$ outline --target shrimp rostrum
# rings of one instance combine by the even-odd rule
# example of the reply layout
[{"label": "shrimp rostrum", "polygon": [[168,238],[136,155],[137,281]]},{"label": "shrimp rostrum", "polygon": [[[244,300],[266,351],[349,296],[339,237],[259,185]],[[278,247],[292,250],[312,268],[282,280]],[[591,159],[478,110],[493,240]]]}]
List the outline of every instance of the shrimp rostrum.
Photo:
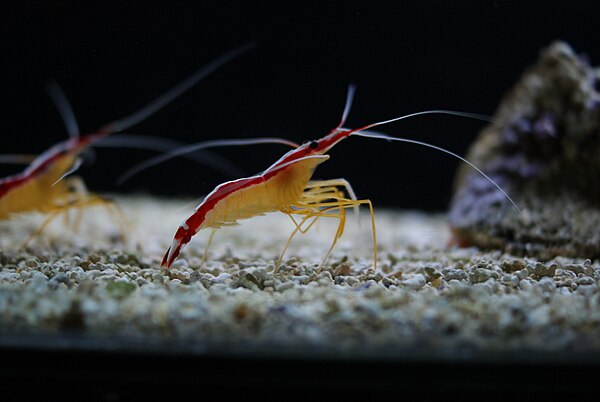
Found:
[{"label": "shrimp rostrum", "polygon": [[213,230],[207,244],[207,249],[215,229],[225,226],[235,224],[240,220],[271,212],[280,212],[289,216],[294,221],[295,227],[286,244],[275,267],[276,272],[295,233],[305,233],[321,216],[339,219],[338,227],[323,262],[328,258],[344,231],[346,220],[346,209],[356,209],[362,205],[369,207],[373,237],[374,269],[377,263],[377,244],[375,222],[372,203],[367,199],[357,199],[349,183],[343,178],[313,181],[311,179],[317,166],[330,158],[327,152],[344,139],[352,135],[411,143],[435,149],[457,158],[471,166],[491,182],[510,200],[507,194],[494,182],[479,169],[467,160],[452,152],[430,144],[414,140],[389,136],[385,134],[368,130],[371,128],[420,114],[441,113],[488,120],[485,116],[475,114],[442,110],[434,110],[421,112],[371,124],[355,129],[348,129],[343,127],[351,105],[355,87],[350,85],[342,118],[339,124],[325,136],[296,147],[288,152],[260,174],[223,183],[206,196],[190,216],[178,227],[171,245],[165,254],[161,266],[169,268],[185,246],[198,231],[209,228]]},{"label": "shrimp rostrum", "polygon": [[[30,238],[34,237],[57,215],[71,208],[80,208],[93,205],[103,205],[109,208],[113,205],[104,198],[86,191],[82,180],[77,177],[67,177],[78,169],[80,162],[80,153],[90,146],[96,145],[108,135],[130,128],[153,114],[225,63],[249,49],[253,45],[247,45],[228,52],[197,71],[185,80],[146,106],[131,115],[107,124],[94,132],[84,135],[79,135],[79,130],[71,108],[64,94],[56,84],[48,85],[48,91],[58,109],[70,135],[69,139],[55,145],[37,157],[21,155],[0,155],[0,162],[25,162],[29,163],[26,169],[17,174],[0,179],[0,220],[8,219],[14,214],[28,212],[41,212],[49,215],[43,224]],[[138,143],[129,146],[140,147]],[[119,210],[113,209],[112,214]],[[122,140],[116,144],[123,144]]]}]

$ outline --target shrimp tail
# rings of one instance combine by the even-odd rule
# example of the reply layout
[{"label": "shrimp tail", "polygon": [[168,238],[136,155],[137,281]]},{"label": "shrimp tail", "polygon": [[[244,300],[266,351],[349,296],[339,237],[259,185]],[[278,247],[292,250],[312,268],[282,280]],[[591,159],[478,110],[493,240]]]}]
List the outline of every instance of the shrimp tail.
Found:
[{"label": "shrimp tail", "polygon": [[173,263],[187,243],[189,243],[191,239],[195,232],[189,229],[180,226],[177,231],[174,237],[173,241],[171,245],[167,250],[165,254],[161,263],[161,267],[170,268]]},{"label": "shrimp tail", "polygon": [[161,267],[164,267],[169,268],[171,265],[172,264],[170,254],[171,254],[172,246],[169,246],[163,258],[161,263]]}]

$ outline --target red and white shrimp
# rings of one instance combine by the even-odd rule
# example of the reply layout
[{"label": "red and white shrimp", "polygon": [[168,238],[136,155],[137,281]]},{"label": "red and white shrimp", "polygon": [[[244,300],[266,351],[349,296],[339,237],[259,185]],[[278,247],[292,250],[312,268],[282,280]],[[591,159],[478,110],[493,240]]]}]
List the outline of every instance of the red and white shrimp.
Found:
[{"label": "red and white shrimp", "polygon": [[[67,177],[79,167],[79,156],[82,151],[112,133],[119,132],[132,127],[156,112],[208,75],[227,62],[250,49],[254,45],[247,45],[231,51],[216,59],[140,110],[124,118],[112,122],[89,134],[81,136],[71,108],[65,96],[56,84],[49,86],[49,92],[59,111],[70,135],[68,140],[56,144],[33,160],[25,170],[17,174],[0,179],[0,220],[9,219],[13,214],[33,211],[52,214],[36,234],[47,224],[52,217],[70,207],[81,207],[96,204],[106,204],[106,200],[96,195],[87,193],[81,180],[75,177]],[[32,157],[13,155],[9,155],[4,158],[4,162],[21,162]]]},{"label": "red and white shrimp", "polygon": [[[343,127],[351,106],[355,87],[350,86],[342,118],[339,124],[324,137],[304,144],[288,152],[260,174],[223,183],[219,185],[199,204],[191,215],[178,227],[171,245],[164,256],[161,266],[169,268],[185,246],[198,231],[208,228],[214,229],[235,224],[240,220],[267,213],[279,211],[291,217],[296,225],[284,249],[284,253],[297,231],[306,232],[318,217],[333,217],[339,219],[338,228],[325,259],[329,256],[337,241],[343,234],[347,209],[367,205],[370,211],[374,248],[374,269],[377,261],[376,250],[377,241],[372,202],[368,199],[358,200],[347,180],[341,179],[310,181],[317,166],[329,159],[328,151],[338,143],[351,135],[412,143],[436,149],[457,158],[471,166],[491,182],[510,200],[509,196],[491,179],[469,161],[452,152],[436,146],[419,141],[394,137],[368,130],[371,128],[421,114],[442,113],[488,120],[484,116],[468,113],[439,110],[421,112],[371,124],[355,129],[348,129]],[[294,215],[302,217],[299,223],[294,219]],[[282,253],[276,266],[276,271],[282,258]]]}]

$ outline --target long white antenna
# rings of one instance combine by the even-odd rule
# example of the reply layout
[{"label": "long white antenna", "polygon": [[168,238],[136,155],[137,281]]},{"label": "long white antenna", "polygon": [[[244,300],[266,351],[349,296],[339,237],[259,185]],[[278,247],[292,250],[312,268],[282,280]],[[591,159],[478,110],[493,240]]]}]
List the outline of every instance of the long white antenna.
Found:
[{"label": "long white antenna", "polygon": [[[184,142],[162,137],[136,134],[114,134],[104,137],[92,144],[95,147],[112,147],[138,149],[156,151],[163,153],[169,152],[186,145]],[[238,177],[244,174],[244,170],[228,159],[207,150],[182,155],[184,158],[201,163],[225,174],[231,177]]]},{"label": "long white antenna", "polygon": [[496,187],[511,203],[518,212],[521,213],[520,209],[507,193],[494,181],[476,166],[468,160],[453,152],[432,144],[420,141],[398,137],[393,137],[386,134],[374,131],[364,131],[360,131],[354,132],[350,135],[362,136],[362,137],[382,139],[393,141],[397,141],[415,144],[437,150],[450,155],[460,160],[468,165],[475,170]]},{"label": "long white antenna", "polygon": [[165,106],[183,93],[187,91],[199,81],[207,76],[229,61],[255,47],[256,43],[250,43],[232,50],[219,57],[208,64],[174,87],[166,93],[162,95],[146,106],[131,115],[115,121],[106,125],[105,128],[111,132],[117,132],[122,131],[135,125],[147,118]]},{"label": "long white antenna", "polygon": [[143,170],[179,156],[204,149],[216,147],[246,145],[267,144],[282,144],[294,147],[298,147],[298,145],[291,141],[286,139],[269,137],[261,138],[239,139],[210,140],[184,146],[146,160],[133,166],[117,179],[117,183],[121,184]]},{"label": "long white antenna", "polygon": [[348,88],[346,99],[346,101],[341,120],[337,127],[338,128],[339,128],[344,125],[345,122],[349,114],[353,101],[354,95],[356,91],[356,87],[354,84],[350,84]]},{"label": "long white antenna", "polygon": [[47,82],[45,88],[48,95],[53,102],[60,116],[71,139],[78,138],[80,133],[78,125],[72,108],[64,92],[54,80]]},{"label": "long white antenna", "polygon": [[405,115],[391,119],[370,124],[362,127],[358,129],[351,131],[361,131],[369,129],[378,126],[387,124],[409,118],[422,115],[431,114],[439,114],[450,115],[469,118],[480,120],[488,122],[494,122],[493,118],[489,116],[481,114],[465,112],[448,110],[428,110]]},{"label": "long white antenna", "polygon": [[51,187],[56,185],[57,183],[61,181],[66,177],[78,170],[82,163],[82,159],[80,158],[76,158],[72,167],[67,171],[57,180],[51,185]]}]

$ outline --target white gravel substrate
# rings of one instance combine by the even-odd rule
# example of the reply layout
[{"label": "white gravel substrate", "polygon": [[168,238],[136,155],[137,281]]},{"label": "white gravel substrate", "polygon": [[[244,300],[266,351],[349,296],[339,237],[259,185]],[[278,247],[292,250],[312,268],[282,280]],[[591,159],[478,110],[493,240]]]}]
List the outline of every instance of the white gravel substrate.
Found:
[{"label": "white gravel substrate", "polygon": [[559,258],[544,262],[493,252],[445,247],[449,234],[443,216],[376,210],[379,262],[377,271],[373,270],[369,217],[363,214],[360,225],[350,218],[344,236],[325,266],[318,268],[335,230],[335,221],[323,219],[305,235],[297,235],[278,273],[273,273],[275,261],[294,225],[287,217],[276,214],[251,219],[237,226],[218,231],[205,266],[199,267],[208,233],[198,233],[169,273],[158,266],[178,224],[194,208],[194,202],[170,201],[141,196],[117,198],[128,220],[128,246],[118,241],[118,225],[101,209],[87,209],[79,232],[61,218],[23,251],[16,246],[39,224],[41,216],[23,216],[0,224],[0,332],[7,334],[82,331],[86,334],[154,339],[216,342],[245,341],[267,344],[335,346],[456,347],[467,346],[485,350],[531,349],[538,350],[587,350],[600,348],[600,273],[597,260]]}]

